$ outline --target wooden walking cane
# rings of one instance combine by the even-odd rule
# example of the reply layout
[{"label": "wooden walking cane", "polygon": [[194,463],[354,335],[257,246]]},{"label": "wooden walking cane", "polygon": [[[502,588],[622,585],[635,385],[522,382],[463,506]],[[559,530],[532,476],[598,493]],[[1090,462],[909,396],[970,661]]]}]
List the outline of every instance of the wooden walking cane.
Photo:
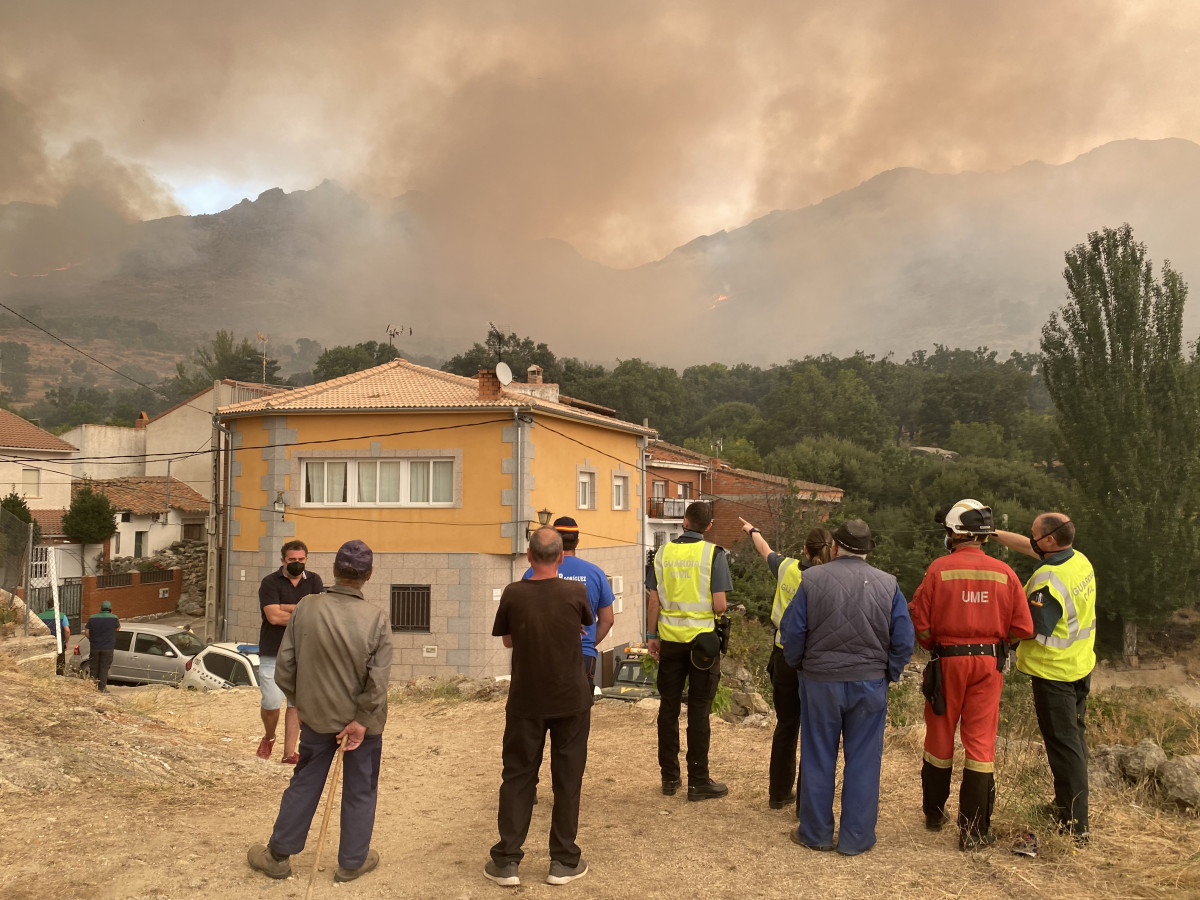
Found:
[{"label": "wooden walking cane", "polygon": [[345,745],[350,736],[344,735],[338,744],[338,748],[335,755],[334,770],[316,850],[316,854],[306,894],[304,900],[311,900],[316,874],[320,866],[320,859],[330,818],[334,796],[336,792]]}]

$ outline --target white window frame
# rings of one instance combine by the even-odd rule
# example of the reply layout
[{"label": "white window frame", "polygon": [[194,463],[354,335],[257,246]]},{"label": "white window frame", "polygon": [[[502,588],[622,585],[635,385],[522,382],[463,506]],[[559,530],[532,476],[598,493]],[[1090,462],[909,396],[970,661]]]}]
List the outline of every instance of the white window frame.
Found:
[{"label": "white window frame", "polygon": [[[461,470],[461,460],[455,457],[433,456],[390,457],[313,457],[300,460],[301,507],[341,508],[453,508],[458,504],[457,491]],[[379,500],[379,469],[381,464],[398,465],[396,500]],[[345,466],[345,500],[328,500],[327,487],[329,483],[328,473],[330,464]],[[308,493],[309,466],[321,466],[326,495],[323,499],[310,499]],[[412,477],[414,466],[424,466],[428,471],[425,481],[428,491],[426,500],[411,500],[411,494],[415,486]],[[367,500],[360,497],[360,475],[374,468],[374,495]],[[445,476],[449,475],[448,496],[443,494],[444,499],[433,499],[434,475],[435,466],[442,471],[441,486],[446,487]]]},{"label": "white window frame", "polygon": [[592,471],[579,471],[577,479],[577,493],[576,500],[578,509],[587,510],[596,510],[596,473]]},{"label": "white window frame", "polygon": [[612,475],[612,510],[630,510],[630,478],[628,474],[619,473]]}]

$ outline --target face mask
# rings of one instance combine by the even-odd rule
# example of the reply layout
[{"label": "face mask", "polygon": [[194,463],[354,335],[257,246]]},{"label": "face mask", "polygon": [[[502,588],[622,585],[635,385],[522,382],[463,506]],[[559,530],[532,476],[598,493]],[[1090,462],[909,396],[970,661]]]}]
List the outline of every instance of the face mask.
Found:
[{"label": "face mask", "polygon": [[303,573],[305,568],[305,563],[303,562],[294,561],[286,563],[286,570],[289,575],[293,577],[297,577]]}]

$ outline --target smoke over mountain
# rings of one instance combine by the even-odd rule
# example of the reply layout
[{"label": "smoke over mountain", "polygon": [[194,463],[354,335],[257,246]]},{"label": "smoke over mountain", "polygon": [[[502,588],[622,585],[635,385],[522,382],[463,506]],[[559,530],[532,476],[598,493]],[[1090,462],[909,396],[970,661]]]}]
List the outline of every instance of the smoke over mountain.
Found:
[{"label": "smoke over mountain", "polygon": [[[103,241],[110,216],[131,222],[181,211],[169,188],[217,177],[231,183],[304,189],[329,176],[368,199],[422,190],[457,230],[564,240],[588,257],[619,266],[643,263],[698,235],[741,224],[772,209],[804,207],[899,165],[939,172],[999,170],[1036,158],[1058,164],[1111,139],[1200,136],[1200,111],[1191,100],[1200,62],[1191,52],[1200,11],[1168,0],[971,4],[948,0],[879,0],[836,6],[788,2],[600,3],[524,0],[520,3],[362,2],[81,3],[76,0],[43,0],[0,15],[0,200],[57,205],[70,212],[65,228],[84,251]],[[38,256],[39,236],[6,232],[1,255]]]}]

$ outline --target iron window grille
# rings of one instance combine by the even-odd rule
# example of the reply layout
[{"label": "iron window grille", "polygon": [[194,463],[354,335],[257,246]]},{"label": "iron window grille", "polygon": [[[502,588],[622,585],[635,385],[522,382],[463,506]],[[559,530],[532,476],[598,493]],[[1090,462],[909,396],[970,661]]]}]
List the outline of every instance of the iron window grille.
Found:
[{"label": "iron window grille", "polygon": [[392,585],[390,596],[391,627],[393,632],[430,633],[431,589],[430,585]]}]

